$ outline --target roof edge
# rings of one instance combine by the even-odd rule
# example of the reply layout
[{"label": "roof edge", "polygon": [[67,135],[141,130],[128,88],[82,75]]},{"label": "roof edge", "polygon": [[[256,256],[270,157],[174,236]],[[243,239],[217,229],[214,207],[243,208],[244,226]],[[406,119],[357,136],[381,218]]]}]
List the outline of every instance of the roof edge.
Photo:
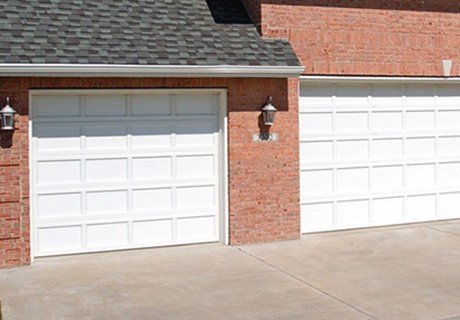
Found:
[{"label": "roof edge", "polygon": [[0,64],[0,77],[15,77],[19,76],[40,77],[44,76],[51,77],[147,77],[236,77],[247,78],[251,77],[278,78],[299,77],[304,70],[302,66],[243,66],[221,65],[199,66],[165,65],[120,65],[98,64]]}]

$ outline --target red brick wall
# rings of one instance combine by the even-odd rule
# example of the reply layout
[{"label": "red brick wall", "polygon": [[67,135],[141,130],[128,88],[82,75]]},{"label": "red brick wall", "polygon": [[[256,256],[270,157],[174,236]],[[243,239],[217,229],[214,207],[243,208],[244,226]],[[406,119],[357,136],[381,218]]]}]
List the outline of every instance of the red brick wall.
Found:
[{"label": "red brick wall", "polygon": [[[245,0],[253,6],[261,2],[261,32],[264,37],[281,38],[288,38],[305,68],[305,74],[312,75],[420,76],[442,76],[442,60],[453,60],[452,76],[460,76],[460,4],[458,0],[335,0],[329,1],[313,0]],[[253,12],[258,11],[248,5],[248,11]]]},{"label": "red brick wall", "polygon": [[[228,135],[230,242],[234,244],[298,238],[300,234],[298,114],[297,113],[298,85],[297,79],[176,79],[172,78],[150,79],[116,79],[94,78],[90,79],[70,78],[0,78],[0,108],[4,105],[4,97],[11,96],[11,104],[19,113],[12,148],[0,148],[0,267],[30,263],[29,206],[29,174],[28,99],[29,89],[116,88],[228,88]],[[280,134],[280,141],[271,143],[252,143],[252,134],[266,129],[260,122],[260,109],[268,95],[274,95],[274,103],[279,109],[275,124],[271,130]]]}]

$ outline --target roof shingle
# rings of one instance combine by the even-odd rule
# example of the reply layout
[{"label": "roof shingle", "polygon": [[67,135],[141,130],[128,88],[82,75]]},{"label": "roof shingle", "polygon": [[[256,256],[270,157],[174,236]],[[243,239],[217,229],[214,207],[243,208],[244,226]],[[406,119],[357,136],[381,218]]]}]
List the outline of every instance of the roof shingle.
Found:
[{"label": "roof shingle", "polygon": [[0,63],[41,64],[101,64],[164,65],[225,65],[258,66],[298,66],[299,63],[290,45],[286,40],[264,39],[259,35],[239,0],[41,0],[29,1],[5,0],[0,2]]}]

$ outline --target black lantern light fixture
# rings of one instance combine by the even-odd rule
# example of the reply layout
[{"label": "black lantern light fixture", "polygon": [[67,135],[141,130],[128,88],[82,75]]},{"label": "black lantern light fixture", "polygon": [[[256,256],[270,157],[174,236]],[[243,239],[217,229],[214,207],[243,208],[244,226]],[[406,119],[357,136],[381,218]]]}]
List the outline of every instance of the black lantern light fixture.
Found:
[{"label": "black lantern light fixture", "polygon": [[274,120],[275,114],[277,111],[277,110],[272,103],[272,96],[269,96],[266,102],[262,108],[262,112],[264,123],[267,126],[271,126],[274,124]]},{"label": "black lantern light fixture", "polygon": [[7,131],[15,130],[14,129],[14,116],[17,112],[10,106],[9,101],[9,97],[7,97],[5,106],[0,110],[1,124],[1,129]]}]

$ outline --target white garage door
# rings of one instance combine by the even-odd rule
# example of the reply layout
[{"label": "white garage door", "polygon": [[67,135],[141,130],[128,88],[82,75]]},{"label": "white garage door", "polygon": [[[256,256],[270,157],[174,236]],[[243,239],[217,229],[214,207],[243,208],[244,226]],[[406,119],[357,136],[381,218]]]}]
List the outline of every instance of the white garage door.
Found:
[{"label": "white garage door", "polygon": [[222,134],[219,125],[225,112],[222,92],[214,90],[202,91],[87,91],[81,93],[58,91],[38,91],[32,93],[31,112],[33,126],[31,146],[32,154],[32,174],[33,250],[35,256],[145,247],[163,245],[219,241],[220,214],[223,210],[222,194],[223,176],[221,172],[223,156],[221,149]]},{"label": "white garage door", "polygon": [[301,83],[300,111],[302,232],[311,232],[456,218],[460,218],[460,85],[428,84],[337,83],[313,82],[309,81]]}]

